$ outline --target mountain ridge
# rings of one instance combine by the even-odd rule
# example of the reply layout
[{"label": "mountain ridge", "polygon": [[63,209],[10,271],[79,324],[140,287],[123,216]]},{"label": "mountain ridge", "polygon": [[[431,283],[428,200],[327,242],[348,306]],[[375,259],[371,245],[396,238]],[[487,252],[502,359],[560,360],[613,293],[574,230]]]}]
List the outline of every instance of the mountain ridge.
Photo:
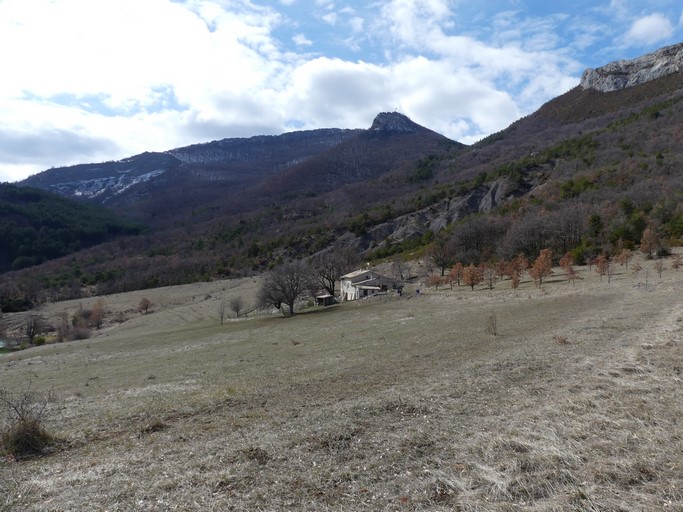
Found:
[{"label": "mountain ridge", "polygon": [[636,249],[646,226],[657,233],[663,244],[683,242],[683,145],[683,78],[681,73],[670,74],[615,91],[605,92],[577,87],[543,105],[537,111],[468,148],[413,123],[399,113],[378,114],[376,129],[355,131],[342,142],[260,180],[240,184],[209,176],[223,172],[219,165],[184,163],[152,180],[134,185],[138,192],[126,195],[131,204],[118,206],[154,223],[156,215],[164,218],[155,231],[122,244],[91,249],[66,261],[43,264],[41,273],[71,275],[68,268],[77,260],[79,273],[104,276],[114,266],[118,274],[98,284],[98,293],[143,287],[179,284],[199,279],[257,272],[291,259],[301,259],[321,252],[349,249],[368,259],[385,258],[419,249],[421,255],[436,243],[451,243],[459,260],[468,264],[524,254],[533,258],[541,248],[550,247],[558,257],[570,250],[577,261],[623,248]]}]

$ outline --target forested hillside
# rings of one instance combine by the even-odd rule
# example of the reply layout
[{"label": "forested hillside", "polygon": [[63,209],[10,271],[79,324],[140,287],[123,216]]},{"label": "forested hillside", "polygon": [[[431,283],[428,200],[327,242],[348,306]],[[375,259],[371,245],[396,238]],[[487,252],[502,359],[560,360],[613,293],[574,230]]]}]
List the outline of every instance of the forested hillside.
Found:
[{"label": "forested hillside", "polygon": [[7,184],[0,184],[0,272],[28,267],[105,242],[119,236],[138,234],[142,231],[141,226],[122,220],[108,210],[92,205],[78,203],[41,190]]}]

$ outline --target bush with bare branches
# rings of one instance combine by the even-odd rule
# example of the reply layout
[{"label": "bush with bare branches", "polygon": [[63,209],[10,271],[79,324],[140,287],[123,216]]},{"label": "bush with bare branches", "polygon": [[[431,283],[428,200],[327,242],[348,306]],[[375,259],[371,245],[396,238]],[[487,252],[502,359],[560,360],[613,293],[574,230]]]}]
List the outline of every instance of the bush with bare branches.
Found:
[{"label": "bush with bare branches", "polygon": [[230,310],[233,311],[238,318],[245,308],[245,303],[242,297],[237,296],[230,299],[229,304]]},{"label": "bush with bare branches", "polygon": [[138,309],[145,314],[147,314],[148,310],[151,308],[152,304],[150,300],[144,297],[139,301],[138,305]]},{"label": "bush with bare branches", "polygon": [[16,458],[39,454],[54,441],[54,437],[43,427],[49,404],[54,400],[51,392],[44,395],[38,394],[33,391],[30,383],[25,391],[14,394],[4,389],[0,389],[0,415],[2,423],[0,430],[0,453]]}]

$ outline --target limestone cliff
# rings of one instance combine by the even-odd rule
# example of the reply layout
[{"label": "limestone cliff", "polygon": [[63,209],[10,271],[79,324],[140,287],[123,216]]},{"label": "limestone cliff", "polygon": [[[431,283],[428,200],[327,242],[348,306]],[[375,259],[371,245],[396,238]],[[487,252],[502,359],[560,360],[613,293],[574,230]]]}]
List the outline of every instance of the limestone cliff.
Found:
[{"label": "limestone cliff", "polygon": [[683,70],[683,43],[662,48],[652,53],[630,60],[622,60],[613,62],[596,69],[587,69],[583,74],[580,84],[583,89],[592,89],[602,92],[611,92],[639,85]]}]

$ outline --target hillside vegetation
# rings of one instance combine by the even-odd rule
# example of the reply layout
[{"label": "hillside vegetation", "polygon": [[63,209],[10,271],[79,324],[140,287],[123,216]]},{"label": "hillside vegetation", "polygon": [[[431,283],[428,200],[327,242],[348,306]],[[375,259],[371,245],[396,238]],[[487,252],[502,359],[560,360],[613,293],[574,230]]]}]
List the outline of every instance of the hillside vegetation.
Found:
[{"label": "hillside vegetation", "polygon": [[37,189],[0,183],[0,273],[36,265],[107,241],[123,235],[139,234],[142,230],[140,226],[128,221],[124,221],[108,210],[93,205],[83,204]]},{"label": "hillside vegetation", "polygon": [[683,75],[679,73],[634,87],[606,94],[577,88],[547,103],[537,112],[467,149],[419,126],[411,133],[362,131],[275,176],[225,195],[220,185],[208,181],[185,179],[177,189],[162,188],[157,196],[150,188],[142,210],[150,223],[165,226],[143,236],[87,250],[69,258],[50,262],[25,273],[6,274],[2,280],[13,290],[41,290],[34,303],[53,297],[71,297],[79,288],[88,293],[109,293],[261,272],[292,259],[302,259],[325,250],[350,249],[371,262],[403,254],[410,257],[448,245],[451,262],[474,263],[508,260],[521,253],[533,259],[542,248],[552,248],[556,263],[567,251],[580,263],[603,253],[611,256],[638,247],[647,229],[657,241],[652,256],[662,255],[683,239],[683,152],[681,142],[683,119]]}]

